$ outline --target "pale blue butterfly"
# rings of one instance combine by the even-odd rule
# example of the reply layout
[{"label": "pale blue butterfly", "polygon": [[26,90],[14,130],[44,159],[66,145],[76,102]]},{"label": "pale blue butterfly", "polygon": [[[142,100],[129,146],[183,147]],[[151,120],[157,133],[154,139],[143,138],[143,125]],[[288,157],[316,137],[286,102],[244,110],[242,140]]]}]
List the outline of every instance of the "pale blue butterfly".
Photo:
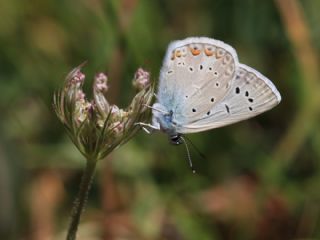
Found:
[{"label": "pale blue butterfly", "polygon": [[152,109],[153,116],[151,124],[140,123],[148,133],[149,132],[145,127],[156,130],[160,130],[168,134],[170,139],[173,144],[181,144],[184,140],[182,136],[184,134],[199,132],[228,125],[237,122],[253,117],[272,108],[278,104],[281,100],[280,94],[272,82],[256,70],[243,64],[239,63],[236,51],[229,45],[217,40],[204,37],[191,37],[186,39],[172,42],[169,46],[162,65],[156,103],[153,104]]}]

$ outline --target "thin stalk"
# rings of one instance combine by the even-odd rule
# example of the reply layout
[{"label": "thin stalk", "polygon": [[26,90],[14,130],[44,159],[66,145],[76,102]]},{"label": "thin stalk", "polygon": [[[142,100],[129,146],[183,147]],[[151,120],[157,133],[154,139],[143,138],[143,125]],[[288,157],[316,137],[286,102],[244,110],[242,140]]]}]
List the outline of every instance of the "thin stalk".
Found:
[{"label": "thin stalk", "polygon": [[88,194],[90,190],[96,166],[97,161],[95,160],[88,159],[87,162],[86,167],[82,176],[82,177],[78,194],[74,202],[73,208],[72,208],[70,225],[69,226],[66,240],[75,240],[82,212],[83,212],[88,198]]}]

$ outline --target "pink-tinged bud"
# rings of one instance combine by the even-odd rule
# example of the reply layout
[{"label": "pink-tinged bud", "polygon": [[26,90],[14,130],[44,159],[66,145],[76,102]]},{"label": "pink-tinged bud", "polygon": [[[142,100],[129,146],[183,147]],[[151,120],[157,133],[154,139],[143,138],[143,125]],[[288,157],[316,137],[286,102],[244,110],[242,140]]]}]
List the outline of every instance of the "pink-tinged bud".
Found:
[{"label": "pink-tinged bud", "polygon": [[64,90],[61,95],[62,98],[67,97],[66,102],[63,104],[69,105],[67,104],[72,104],[73,101],[78,101],[84,99],[85,99],[85,95],[82,90],[82,86],[84,82],[85,78],[85,75],[80,71],[83,64],[73,69],[67,76],[65,81],[65,85]]},{"label": "pink-tinged bud", "polygon": [[80,100],[82,101],[77,101],[75,107],[75,113],[74,111],[75,118],[77,122],[77,123],[81,123],[85,121],[88,117],[88,115],[92,108],[92,104],[91,103],[84,100]]},{"label": "pink-tinged bud", "polygon": [[141,68],[139,68],[136,72],[134,76],[133,82],[133,86],[139,90],[141,90],[149,86],[150,82],[150,73],[146,71]]},{"label": "pink-tinged bud", "polygon": [[82,90],[78,90],[78,92],[76,94],[76,101],[80,101],[85,99],[85,94]]},{"label": "pink-tinged bud", "polygon": [[113,105],[111,106],[111,110],[110,114],[111,112],[111,117],[113,120],[114,121],[119,121],[121,118],[120,113],[121,115],[121,111],[117,105]]},{"label": "pink-tinged bud", "polygon": [[74,84],[81,84],[83,83],[85,78],[85,74],[83,74],[79,69],[75,74],[71,80]]},{"label": "pink-tinged bud", "polygon": [[124,109],[118,109],[120,108],[116,105],[112,105],[111,108],[111,116],[114,121],[121,121],[125,118],[128,117],[128,112],[123,110]]},{"label": "pink-tinged bud", "polygon": [[77,87],[81,87],[84,82],[85,78],[85,74],[82,73],[81,70],[82,65],[80,65],[80,66],[74,69],[67,75],[66,80],[67,82],[66,87],[76,86]]},{"label": "pink-tinged bud", "polygon": [[98,73],[95,77],[93,86],[93,90],[94,100],[100,115],[104,120],[108,115],[110,108],[109,104],[104,95],[108,89],[107,82],[108,78],[107,77],[104,73]]},{"label": "pink-tinged bud", "polygon": [[115,133],[117,135],[121,133],[122,133],[122,132],[124,128],[124,124],[122,122],[118,121],[113,123],[112,123],[110,127],[111,130],[112,128],[113,133]]},{"label": "pink-tinged bud", "polygon": [[105,92],[108,90],[107,81],[108,80],[107,76],[103,73],[98,73],[95,77],[95,85],[96,89],[100,91]]},{"label": "pink-tinged bud", "polygon": [[120,110],[118,106],[116,105],[112,105],[111,108],[111,112],[112,116],[115,116],[119,114]]}]

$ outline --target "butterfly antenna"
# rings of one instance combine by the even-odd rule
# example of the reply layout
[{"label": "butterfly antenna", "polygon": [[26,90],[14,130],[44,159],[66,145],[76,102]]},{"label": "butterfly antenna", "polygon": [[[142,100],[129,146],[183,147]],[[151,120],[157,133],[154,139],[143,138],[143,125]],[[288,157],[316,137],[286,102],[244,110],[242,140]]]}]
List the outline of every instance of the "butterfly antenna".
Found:
[{"label": "butterfly antenna", "polygon": [[184,138],[185,137],[180,136],[180,137],[184,144],[186,148],[188,160],[189,161],[189,165],[193,173],[196,173],[195,168],[194,170],[193,166],[190,153],[187,143]]},{"label": "butterfly antenna", "polygon": [[196,151],[200,156],[202,159],[206,160],[206,156],[194,145],[190,139],[185,136],[184,137],[191,145]]}]

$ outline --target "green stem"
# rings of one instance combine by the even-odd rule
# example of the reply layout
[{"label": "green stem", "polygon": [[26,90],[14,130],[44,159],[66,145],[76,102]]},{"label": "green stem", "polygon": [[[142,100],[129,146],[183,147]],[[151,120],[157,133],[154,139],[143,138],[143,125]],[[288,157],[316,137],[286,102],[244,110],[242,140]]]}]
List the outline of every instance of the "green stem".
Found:
[{"label": "green stem", "polygon": [[97,161],[96,160],[88,159],[87,162],[86,167],[82,176],[82,177],[78,194],[74,202],[73,208],[72,208],[70,225],[69,226],[66,240],[75,240],[81,216],[82,213],[84,209],[88,198],[88,194],[91,186],[96,166]]}]

